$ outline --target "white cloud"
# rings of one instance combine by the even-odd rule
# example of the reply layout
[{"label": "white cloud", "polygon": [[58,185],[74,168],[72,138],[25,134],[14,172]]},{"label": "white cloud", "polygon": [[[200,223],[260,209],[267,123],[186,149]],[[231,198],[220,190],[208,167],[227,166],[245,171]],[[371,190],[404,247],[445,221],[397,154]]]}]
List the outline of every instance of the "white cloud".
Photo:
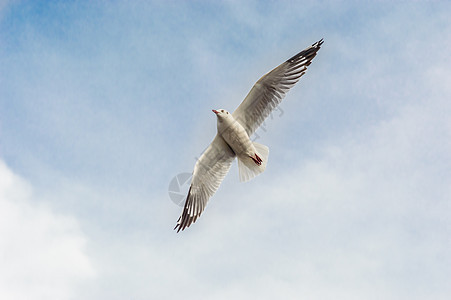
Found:
[{"label": "white cloud", "polygon": [[54,213],[51,209],[41,204],[34,203],[31,188],[27,183],[16,175],[0,159],[0,298],[5,299],[69,299],[76,286],[84,280],[95,277],[95,272],[88,258],[84,252],[86,240],[76,220],[70,217]]}]

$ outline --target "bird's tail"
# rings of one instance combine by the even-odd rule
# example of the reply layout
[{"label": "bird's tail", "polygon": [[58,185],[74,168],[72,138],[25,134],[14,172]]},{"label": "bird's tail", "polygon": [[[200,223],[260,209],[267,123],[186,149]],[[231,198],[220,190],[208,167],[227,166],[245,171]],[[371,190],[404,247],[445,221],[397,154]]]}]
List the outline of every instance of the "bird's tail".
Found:
[{"label": "bird's tail", "polygon": [[245,182],[252,179],[261,173],[265,170],[268,159],[269,152],[269,148],[267,146],[254,142],[253,144],[256,149],[257,153],[255,153],[255,156],[251,157],[243,155],[242,156],[238,156],[238,160],[239,176],[241,182]]}]

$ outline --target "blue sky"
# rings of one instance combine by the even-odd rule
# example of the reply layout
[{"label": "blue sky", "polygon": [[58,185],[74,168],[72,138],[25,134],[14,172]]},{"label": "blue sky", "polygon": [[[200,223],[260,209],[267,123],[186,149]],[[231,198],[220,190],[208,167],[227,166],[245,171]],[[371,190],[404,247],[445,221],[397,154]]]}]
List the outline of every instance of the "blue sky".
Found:
[{"label": "blue sky", "polygon": [[[449,2],[339,2],[282,2],[226,1],[222,2],[110,1],[2,1],[0,7],[0,299],[128,299],[183,298],[246,299],[302,298],[309,299],[445,299],[451,293],[450,218],[451,183],[450,58],[451,8]],[[269,70],[322,37],[326,42],[300,82],[288,94],[277,113],[257,133],[259,142],[271,148],[267,171],[249,183],[240,184],[235,164],[199,221],[179,235],[172,231],[181,209],[168,198],[168,184],[178,173],[191,172],[196,159],[216,134],[216,121],[211,108],[235,109],[256,81]]]}]

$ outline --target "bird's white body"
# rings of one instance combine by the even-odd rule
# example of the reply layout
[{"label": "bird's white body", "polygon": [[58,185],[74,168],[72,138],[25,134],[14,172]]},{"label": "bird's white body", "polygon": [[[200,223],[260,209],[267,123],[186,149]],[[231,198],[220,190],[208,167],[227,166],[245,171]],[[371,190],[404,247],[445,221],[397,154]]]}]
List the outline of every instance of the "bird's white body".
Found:
[{"label": "bird's white body", "polygon": [[217,111],[217,129],[218,133],[232,149],[237,156],[253,156],[257,152],[249,136],[243,126],[229,113],[222,109]]},{"label": "bird's white body", "polygon": [[261,173],[265,170],[268,158],[269,150],[267,146],[252,142],[247,132],[240,122],[234,118],[232,114],[223,109],[218,110],[213,110],[217,116],[217,121],[218,137],[223,139],[226,144],[230,147],[238,159],[239,177],[242,182],[248,181]]}]

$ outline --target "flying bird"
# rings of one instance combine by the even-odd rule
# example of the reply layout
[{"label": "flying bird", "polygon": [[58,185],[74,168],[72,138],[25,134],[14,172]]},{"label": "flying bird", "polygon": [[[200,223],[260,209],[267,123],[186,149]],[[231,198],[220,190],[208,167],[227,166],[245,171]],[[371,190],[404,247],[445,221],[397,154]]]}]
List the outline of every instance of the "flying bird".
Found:
[{"label": "flying bird", "polygon": [[269,150],[267,146],[251,141],[250,137],[258,128],[275,107],[280,103],[290,88],[294,86],[305,73],[323,43],[322,39],[292,57],[259,79],[252,88],[244,100],[232,114],[224,109],[211,110],[217,115],[217,134],[211,143],[196,162],[190,186],[183,210],[174,229],[178,232],[188,227],[198,219],[204,210],[208,201],[218,189],[222,181],[228,172],[235,158],[238,160],[239,175],[240,181],[244,182],[250,180],[264,171],[267,165]]}]

